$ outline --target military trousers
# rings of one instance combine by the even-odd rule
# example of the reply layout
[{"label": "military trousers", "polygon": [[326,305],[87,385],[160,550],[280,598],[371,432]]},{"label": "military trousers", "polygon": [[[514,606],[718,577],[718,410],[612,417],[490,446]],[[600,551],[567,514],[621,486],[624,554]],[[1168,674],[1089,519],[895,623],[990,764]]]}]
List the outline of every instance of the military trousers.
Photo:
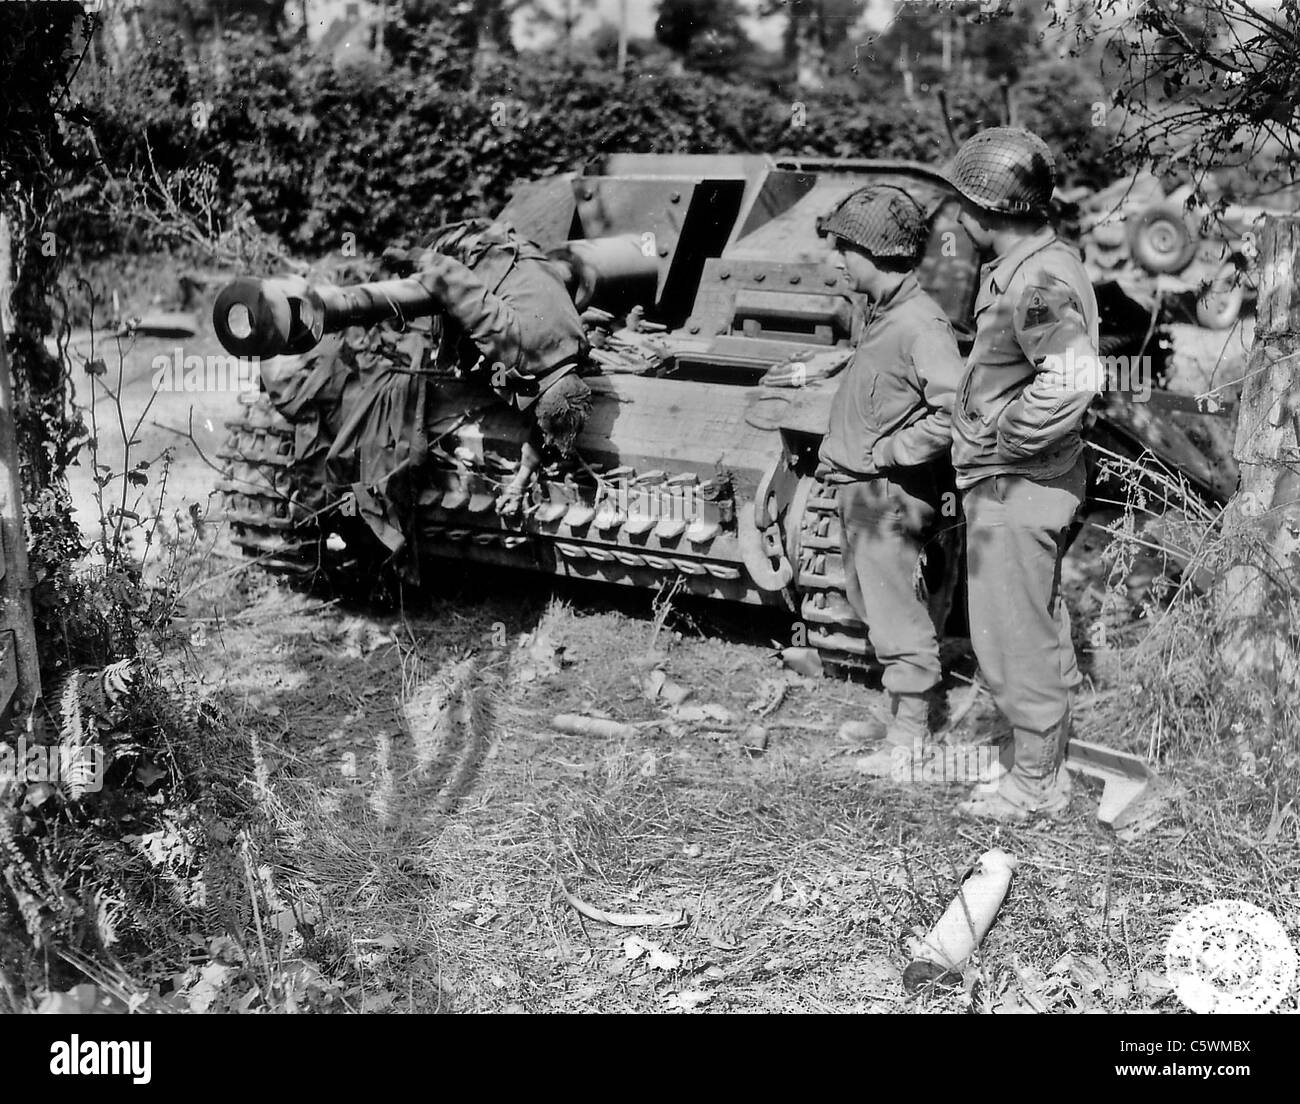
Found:
[{"label": "military trousers", "polygon": [[928,465],[892,471],[872,478],[841,484],[838,492],[842,557],[846,592],[850,606],[867,627],[869,642],[884,670],[882,681],[885,689],[893,694],[923,694],[941,682],[938,637],[926,596],[918,586],[921,557],[935,536],[939,514],[939,485],[933,468]]},{"label": "military trousers", "polygon": [[1069,692],[1080,680],[1070,633],[1070,621],[1061,590],[1061,566],[1068,530],[1084,499],[1085,471],[1082,459],[1062,477],[1044,481],[1013,475],[992,476],[967,488],[963,500],[966,528],[970,638],[982,674],[999,709],[1015,729],[1042,733],[1059,725],[1069,712]]}]

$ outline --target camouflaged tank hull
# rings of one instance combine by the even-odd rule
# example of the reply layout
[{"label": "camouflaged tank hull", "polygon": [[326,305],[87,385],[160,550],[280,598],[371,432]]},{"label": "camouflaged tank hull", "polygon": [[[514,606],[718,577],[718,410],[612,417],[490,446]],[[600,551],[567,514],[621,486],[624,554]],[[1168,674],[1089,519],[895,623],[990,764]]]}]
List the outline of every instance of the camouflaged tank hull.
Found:
[{"label": "camouflaged tank hull", "polygon": [[[402,552],[409,562],[466,561],[651,589],[672,581],[701,596],[786,610],[801,622],[807,642],[835,664],[863,664],[871,657],[865,629],[847,604],[835,495],[813,475],[833,396],[863,323],[861,307],[826,261],[814,224],[846,194],[873,181],[906,187],[927,211],[932,231],[919,279],[947,312],[962,343],[970,340],[979,258],[957,223],[958,202],[936,172],[922,165],[871,161],[774,161],[765,157],[630,155],[524,186],[501,214],[529,239],[582,261],[577,297],[592,341],[594,407],[577,445],[585,465],[546,471],[522,520],[502,520],[493,506],[505,473],[516,463],[528,428],[522,418],[471,381],[433,377],[424,421],[437,442],[419,476]],[[367,488],[322,485],[310,449],[341,430],[349,414],[346,389],[320,417],[278,408],[266,391],[250,396],[222,454],[228,465],[223,482],[235,542],[272,569],[307,575],[319,569],[333,544],[355,540]],[[944,625],[953,603],[960,553],[956,527],[928,555],[924,575],[936,624]],[[281,357],[267,367],[272,374],[301,370]]]}]

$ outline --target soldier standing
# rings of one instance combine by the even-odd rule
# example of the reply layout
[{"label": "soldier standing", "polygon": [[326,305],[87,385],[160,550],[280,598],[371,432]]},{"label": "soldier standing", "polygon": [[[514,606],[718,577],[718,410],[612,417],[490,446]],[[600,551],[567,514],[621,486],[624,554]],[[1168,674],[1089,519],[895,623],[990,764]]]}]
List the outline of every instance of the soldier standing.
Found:
[{"label": "soldier standing", "polygon": [[941,494],[951,441],[951,408],[962,365],[954,334],[942,309],[921,287],[914,273],[928,236],[924,212],[906,192],[894,186],[872,185],[851,194],[818,227],[831,240],[832,262],[870,302],[866,325],[834,400],[828,433],[821,447],[819,474],[838,489],[845,582],[850,605],[866,625],[870,642],[884,669],[883,684],[889,696],[890,718],[883,726],[884,746],[858,763],[859,770],[876,775],[889,775],[897,748],[918,749],[931,734],[930,705],[941,676],[937,630],[918,580],[924,556],[939,527]]},{"label": "soldier standing", "polygon": [[977,133],[958,150],[949,178],[963,201],[962,224],[978,246],[995,256],[983,269],[975,310],[977,331],[953,412],[953,461],[965,513],[971,638],[980,668],[1014,736],[1003,752],[1004,776],[978,787],[958,809],[965,815],[1009,821],[1062,812],[1069,802],[1069,780],[1062,766],[1070,731],[1070,690],[1078,675],[1059,578],[1067,531],[1084,498],[1085,480],[1081,426],[1098,381],[1079,387],[1063,364],[1097,364],[1098,310],[1092,287],[1077,252],[1058,239],[1047,218],[1055,176],[1052,154],[1042,139],[1022,129],[999,127]]}]

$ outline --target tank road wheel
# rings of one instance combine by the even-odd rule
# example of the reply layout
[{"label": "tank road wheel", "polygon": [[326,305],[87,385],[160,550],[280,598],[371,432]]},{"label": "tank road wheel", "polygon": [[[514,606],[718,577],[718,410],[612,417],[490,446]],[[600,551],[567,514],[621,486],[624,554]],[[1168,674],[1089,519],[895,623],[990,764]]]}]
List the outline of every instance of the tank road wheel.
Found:
[{"label": "tank road wheel", "polygon": [[226,463],[220,483],[234,544],[270,572],[302,578],[314,574],[320,566],[324,545],[323,534],[307,508],[302,505],[293,470],[295,459],[295,427],[277,412],[264,392],[240,394],[242,409],[239,419],[226,423],[230,433],[218,456]]}]

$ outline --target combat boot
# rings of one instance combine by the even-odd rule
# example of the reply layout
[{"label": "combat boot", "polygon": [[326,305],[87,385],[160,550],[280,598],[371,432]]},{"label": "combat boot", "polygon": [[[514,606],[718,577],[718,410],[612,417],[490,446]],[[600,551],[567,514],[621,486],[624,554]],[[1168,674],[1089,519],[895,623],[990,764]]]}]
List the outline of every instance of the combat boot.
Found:
[{"label": "combat boot", "polygon": [[839,738],[860,745],[874,745],[884,740],[894,720],[898,707],[898,696],[887,692],[876,704],[869,719],[865,721],[847,721],[840,727]]},{"label": "combat boot", "polygon": [[859,773],[875,777],[887,777],[896,772],[898,766],[907,764],[910,758],[923,754],[932,737],[930,721],[931,694],[894,694],[893,699],[893,716],[885,730],[881,746],[871,754],[856,761],[855,770]]},{"label": "combat boot", "polygon": [[976,787],[968,800],[959,804],[956,811],[963,816],[1002,822],[1023,823],[1035,816],[1058,817],[1068,807],[1071,790],[1069,775],[1063,764],[1065,748],[1072,730],[1069,711],[1057,724],[1043,731],[1021,728],[1014,728],[1010,769],[995,780]]}]

